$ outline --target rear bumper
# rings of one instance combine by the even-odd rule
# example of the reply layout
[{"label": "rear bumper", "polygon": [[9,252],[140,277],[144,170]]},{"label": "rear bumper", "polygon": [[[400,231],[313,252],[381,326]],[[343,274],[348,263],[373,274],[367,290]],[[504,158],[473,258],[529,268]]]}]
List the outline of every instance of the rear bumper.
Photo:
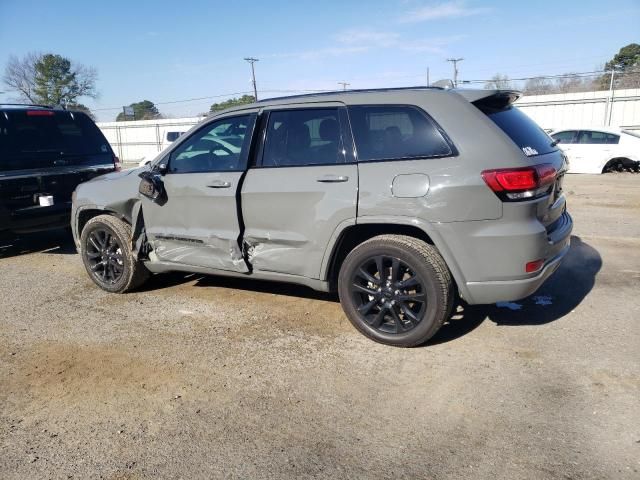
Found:
[{"label": "rear bumper", "polygon": [[[574,222],[565,210],[547,231],[543,225],[536,220],[501,219],[500,221],[464,222],[456,224],[440,225],[439,230],[447,254],[445,258],[456,280],[460,294],[468,304],[489,304],[497,302],[518,300],[534,293],[558,267],[570,248],[570,238]],[[545,259],[543,267],[535,273],[525,273],[526,263],[539,259]]]},{"label": "rear bumper", "polygon": [[470,304],[489,304],[504,301],[515,301],[526,297],[532,294],[539,289],[546,280],[550,276],[558,269],[564,256],[568,253],[570,246],[570,241],[567,237],[566,244],[558,255],[546,263],[542,270],[535,277],[518,280],[477,282],[466,282],[467,298],[464,299]]}]

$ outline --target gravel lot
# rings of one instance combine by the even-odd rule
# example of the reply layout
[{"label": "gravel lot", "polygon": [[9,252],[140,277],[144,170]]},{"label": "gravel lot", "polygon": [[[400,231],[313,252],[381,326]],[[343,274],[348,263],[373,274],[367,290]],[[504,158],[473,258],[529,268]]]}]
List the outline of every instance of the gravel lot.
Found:
[{"label": "gravel lot", "polygon": [[610,174],[602,176],[569,176],[566,180],[570,211],[576,220],[571,252],[559,271],[532,297],[507,307],[474,307],[458,313],[427,346],[410,350],[380,346],[355,332],[334,297],[293,286],[179,274],[157,276],[140,292],[118,296],[102,292],[90,282],[68,236],[63,231],[34,237],[0,251],[0,477],[5,479],[80,478],[136,479],[141,478],[531,478],[640,478],[640,175]]}]

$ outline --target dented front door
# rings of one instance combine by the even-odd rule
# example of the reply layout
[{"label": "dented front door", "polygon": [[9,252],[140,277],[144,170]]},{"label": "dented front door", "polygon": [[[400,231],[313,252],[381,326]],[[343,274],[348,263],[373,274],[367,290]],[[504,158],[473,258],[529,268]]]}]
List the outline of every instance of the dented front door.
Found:
[{"label": "dented front door", "polygon": [[241,272],[249,271],[239,246],[240,226],[236,196],[246,165],[248,147],[255,122],[254,114],[226,118],[206,124],[183,141],[169,154],[167,172],[162,178],[166,198],[161,202],[155,202],[143,197],[143,210],[146,232],[158,259],[165,262]]}]

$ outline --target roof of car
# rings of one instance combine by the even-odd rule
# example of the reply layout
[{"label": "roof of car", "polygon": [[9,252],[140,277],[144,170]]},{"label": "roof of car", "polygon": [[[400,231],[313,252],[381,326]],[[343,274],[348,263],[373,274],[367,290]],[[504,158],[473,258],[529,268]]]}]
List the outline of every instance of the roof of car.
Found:
[{"label": "roof of car", "polygon": [[348,104],[358,97],[361,102],[363,97],[399,97],[428,92],[437,95],[449,95],[458,94],[470,102],[474,102],[495,95],[507,95],[513,97],[512,101],[519,97],[520,93],[515,91],[484,89],[447,89],[440,87],[415,86],[411,87],[384,88],[321,92],[263,99],[253,103],[214,112],[210,117],[216,117],[220,115],[236,111],[275,105],[285,105],[295,103],[341,102]]},{"label": "roof of car", "polygon": [[38,110],[47,110],[55,112],[62,112],[85,113],[81,110],[71,108],[67,108],[60,105],[53,106],[49,105],[37,104],[6,103],[0,103],[0,111],[15,111]]},{"label": "roof of car", "polygon": [[577,127],[567,127],[559,129],[553,129],[549,134],[553,134],[566,131],[592,131],[603,132],[608,133],[619,134],[624,130],[616,127],[604,126],[584,126],[580,127]]},{"label": "roof of car", "polygon": [[0,109],[52,109],[53,111],[54,107],[48,105],[36,104],[9,103],[0,103]]}]

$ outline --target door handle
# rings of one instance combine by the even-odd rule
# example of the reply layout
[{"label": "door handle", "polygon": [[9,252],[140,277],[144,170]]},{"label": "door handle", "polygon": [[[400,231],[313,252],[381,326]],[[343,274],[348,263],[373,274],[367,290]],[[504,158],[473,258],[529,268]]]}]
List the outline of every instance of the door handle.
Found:
[{"label": "door handle", "polygon": [[346,182],[350,179],[349,178],[348,176],[342,176],[327,174],[329,175],[324,175],[318,178],[317,177],[317,182],[326,183],[333,183]]},{"label": "door handle", "polygon": [[206,187],[211,188],[229,188],[231,185],[231,183],[226,181],[218,180],[214,180]]}]

